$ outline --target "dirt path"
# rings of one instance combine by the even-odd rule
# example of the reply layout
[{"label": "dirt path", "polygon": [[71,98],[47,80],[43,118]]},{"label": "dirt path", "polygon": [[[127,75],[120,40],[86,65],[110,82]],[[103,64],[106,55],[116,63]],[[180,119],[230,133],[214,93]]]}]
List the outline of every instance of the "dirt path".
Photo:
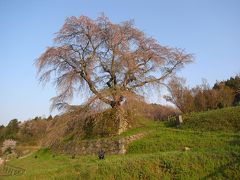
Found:
[{"label": "dirt path", "polygon": [[22,159],[27,157],[33,154],[33,152],[30,153],[23,156],[19,157],[19,159]]}]

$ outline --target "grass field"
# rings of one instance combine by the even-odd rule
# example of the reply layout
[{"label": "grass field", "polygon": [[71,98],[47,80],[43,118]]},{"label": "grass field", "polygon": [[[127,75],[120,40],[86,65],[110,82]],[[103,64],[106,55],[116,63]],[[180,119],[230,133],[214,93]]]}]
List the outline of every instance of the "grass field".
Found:
[{"label": "grass field", "polygon": [[[166,127],[165,123],[149,121],[145,121],[141,127],[136,128],[124,133],[122,136],[130,135],[141,132],[148,132],[145,137],[130,144],[125,155],[106,155],[106,160],[98,160],[96,156],[77,156],[73,159],[67,155],[54,154],[48,149],[42,149],[27,157],[22,159],[16,159],[12,160],[7,164],[23,168],[27,171],[22,175],[16,176],[4,176],[3,179],[85,179],[136,179],[240,179],[240,133],[233,131],[204,131],[202,128],[201,131],[184,126],[180,129]],[[185,151],[185,147],[191,148]]]},{"label": "grass field", "polygon": [[214,131],[235,132],[240,132],[240,106],[236,106],[238,107],[230,107],[222,109],[218,109],[209,111],[201,112],[196,112],[184,115],[185,122],[182,127],[182,128],[187,129],[189,129],[201,131]]}]

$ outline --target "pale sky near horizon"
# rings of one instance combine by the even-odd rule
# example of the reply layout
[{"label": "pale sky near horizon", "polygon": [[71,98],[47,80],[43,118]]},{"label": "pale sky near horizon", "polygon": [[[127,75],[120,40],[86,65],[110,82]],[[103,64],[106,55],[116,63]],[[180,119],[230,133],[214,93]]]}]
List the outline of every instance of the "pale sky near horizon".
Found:
[{"label": "pale sky near horizon", "polygon": [[[189,53],[194,54],[195,62],[183,69],[179,74],[187,79],[187,83],[191,87],[201,83],[201,79],[205,77],[212,86],[218,80],[223,80],[240,73],[240,0],[130,0],[112,1],[108,0],[58,0],[0,0],[0,62],[1,66],[0,77],[0,124],[6,125],[11,119],[16,118],[21,121],[38,116],[49,116],[50,98],[56,95],[54,87],[50,84],[43,88],[38,82],[36,75],[36,69],[34,65],[34,60],[40,56],[48,46],[53,45],[54,34],[60,29],[63,24],[66,17],[85,15],[93,19],[97,17],[103,12],[115,23],[119,23],[126,20],[133,19],[136,27],[158,40],[160,44],[172,47],[177,47],[185,49]],[[152,96],[151,102],[156,102],[155,96]]]}]

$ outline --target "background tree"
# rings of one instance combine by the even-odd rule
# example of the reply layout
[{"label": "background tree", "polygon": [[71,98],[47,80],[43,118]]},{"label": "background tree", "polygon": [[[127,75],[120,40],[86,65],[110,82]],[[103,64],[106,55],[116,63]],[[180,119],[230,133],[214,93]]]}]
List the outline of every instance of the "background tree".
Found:
[{"label": "background tree", "polygon": [[[165,96],[166,100],[172,102],[178,109],[184,113],[190,112],[193,111],[205,111],[213,109],[220,108],[228,107],[233,105],[236,98],[236,96],[233,89],[226,85],[225,81],[219,82],[221,83],[216,83],[213,88],[210,88],[210,87],[206,80],[203,80],[202,84],[198,85],[195,87],[190,89],[186,87],[184,78],[175,78],[170,81],[169,80],[168,88],[170,92],[170,96]],[[233,82],[234,86],[236,86]]]},{"label": "background tree", "polygon": [[[218,108],[218,102],[219,94],[217,90],[213,89],[206,89],[208,90],[204,90],[203,92],[205,100],[205,103],[204,110],[209,110]],[[202,110],[203,112],[203,109]]]},{"label": "background tree", "polygon": [[236,89],[234,100],[233,105],[238,106],[236,105],[240,106],[240,87],[237,91]]},{"label": "background tree", "polygon": [[165,99],[170,102],[174,104],[181,112],[185,113],[190,112],[194,110],[194,106],[193,101],[194,101],[193,96],[190,89],[186,87],[185,82],[186,84],[186,80],[182,78],[178,77],[174,77],[176,78],[171,79],[168,84],[167,86],[170,93],[170,95],[168,95],[164,96]]},{"label": "background tree", "polygon": [[1,143],[4,139],[4,137],[5,131],[4,133],[5,129],[5,128],[2,124],[0,127],[0,145]]},{"label": "background tree", "polygon": [[97,100],[99,100],[112,107],[118,109],[122,101],[133,94],[138,94],[140,89],[147,86],[153,87],[162,84],[173,74],[184,65],[192,61],[192,55],[186,53],[180,49],[163,46],[158,43],[155,39],[148,37],[141,31],[134,27],[132,21],[128,21],[117,24],[112,23],[108,18],[103,15],[94,20],[84,16],[67,18],[63,26],[54,40],[56,44],[45,51],[36,61],[36,65],[40,79],[39,80],[44,84],[50,80],[53,74],[54,78],[54,83],[58,91],[58,95],[52,99],[52,107],[63,108],[66,104],[73,96],[75,92],[85,90],[89,91],[92,95],[87,104],[91,104]]},{"label": "background tree", "polygon": [[19,142],[20,140],[22,144],[23,143],[33,145],[37,144],[37,141],[42,138],[46,135],[46,131],[48,126],[48,122],[46,119],[36,118],[35,118],[29,121],[26,121],[21,124],[21,127],[19,131]]},{"label": "background tree", "polygon": [[12,119],[8,124],[5,129],[5,138],[15,139],[17,138],[17,134],[19,130],[19,123],[17,119]]},{"label": "background tree", "polygon": [[236,75],[234,78],[232,77],[228,80],[225,82],[225,85],[231,88],[232,90],[233,88],[234,94],[234,98],[233,105],[240,105],[240,75]]},{"label": "background tree", "polygon": [[234,90],[229,87],[224,84],[226,83],[219,83],[217,87],[214,88],[217,90],[218,97],[216,98],[218,98],[217,103],[218,101],[218,108],[222,108],[231,106],[233,105],[234,97]]},{"label": "background tree", "polygon": [[212,101],[208,98],[212,98],[210,97],[209,96],[209,92],[210,88],[209,84],[208,84],[206,79],[202,79],[202,83],[199,85],[198,85],[194,88],[192,88],[192,89],[194,96],[194,102],[195,110],[198,111],[204,111],[208,109],[208,104]]}]

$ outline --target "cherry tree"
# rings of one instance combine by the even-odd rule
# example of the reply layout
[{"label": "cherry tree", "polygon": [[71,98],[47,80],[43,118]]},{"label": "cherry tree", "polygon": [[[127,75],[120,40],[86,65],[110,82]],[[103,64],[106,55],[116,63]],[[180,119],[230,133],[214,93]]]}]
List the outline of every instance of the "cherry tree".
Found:
[{"label": "cherry tree", "polygon": [[168,79],[178,70],[188,63],[192,61],[192,54],[187,54],[184,50],[177,48],[172,48],[160,45],[155,38],[149,37],[143,32],[138,29],[133,25],[132,21],[128,21],[117,24],[110,21],[106,16],[102,15],[95,20],[93,20],[85,16],[67,18],[63,26],[57,34],[54,40],[55,45],[47,48],[45,52],[36,60],[36,66],[38,70],[39,80],[44,84],[54,78],[54,83],[57,90],[57,96],[52,98],[53,107],[61,108],[69,102],[76,92],[85,90],[90,91],[92,95],[88,100],[86,104],[90,104],[98,100],[108,105],[113,108],[118,108],[123,100],[134,94],[138,94],[140,89],[146,87],[155,87],[158,85],[165,84]]}]

